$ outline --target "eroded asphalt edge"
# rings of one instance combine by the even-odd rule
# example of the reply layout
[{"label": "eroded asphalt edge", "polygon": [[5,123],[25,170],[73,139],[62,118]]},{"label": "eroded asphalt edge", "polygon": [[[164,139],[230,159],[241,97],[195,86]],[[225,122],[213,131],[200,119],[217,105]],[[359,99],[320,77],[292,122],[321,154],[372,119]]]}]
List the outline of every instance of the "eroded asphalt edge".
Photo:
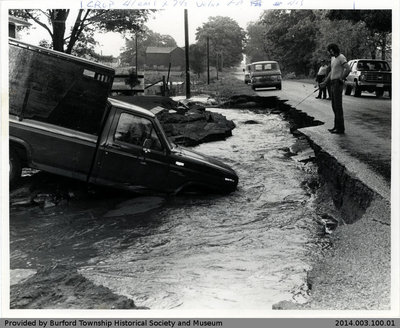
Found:
[{"label": "eroded asphalt edge", "polygon": [[[391,291],[391,221],[390,186],[382,177],[371,170],[366,165],[342,150],[331,141],[332,136],[327,132],[325,124],[308,127],[299,128],[295,130],[307,138],[315,153],[320,175],[330,190],[334,203],[343,216],[344,223],[337,228],[331,236],[332,246],[321,261],[315,264],[308,276],[308,283],[310,290],[310,301],[301,305],[290,302],[282,302],[274,305],[274,309],[288,310],[297,309],[322,310],[390,310],[392,298]],[[306,115],[310,118],[305,112],[292,108],[288,109],[285,104],[285,116],[292,118]]]}]

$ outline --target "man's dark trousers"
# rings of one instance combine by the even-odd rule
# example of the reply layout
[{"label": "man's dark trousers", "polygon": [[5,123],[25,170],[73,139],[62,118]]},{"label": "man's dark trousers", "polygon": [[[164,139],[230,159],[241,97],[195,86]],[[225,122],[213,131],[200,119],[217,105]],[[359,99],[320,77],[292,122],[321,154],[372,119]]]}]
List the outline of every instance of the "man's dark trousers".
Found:
[{"label": "man's dark trousers", "polygon": [[344,124],[343,110],[342,101],[343,85],[343,81],[342,81],[338,79],[333,79],[335,80],[331,80],[331,86],[332,108],[335,116],[334,121],[334,127],[337,131],[344,132],[345,129]]}]

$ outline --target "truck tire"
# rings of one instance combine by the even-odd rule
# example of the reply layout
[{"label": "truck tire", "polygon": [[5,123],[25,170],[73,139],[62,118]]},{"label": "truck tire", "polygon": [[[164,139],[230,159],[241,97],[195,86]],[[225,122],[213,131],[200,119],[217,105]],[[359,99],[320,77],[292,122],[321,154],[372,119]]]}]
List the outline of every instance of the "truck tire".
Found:
[{"label": "truck tire", "polygon": [[361,95],[361,90],[357,83],[356,82],[354,89],[354,97],[360,97]]},{"label": "truck tire", "polygon": [[282,84],[279,84],[276,88],[277,90],[281,90],[282,88]]},{"label": "truck tire", "polygon": [[9,157],[9,182],[11,187],[15,186],[19,179],[20,179],[22,170],[21,161],[18,155],[14,149],[10,148]]},{"label": "truck tire", "polygon": [[381,88],[377,88],[375,92],[377,98],[379,98],[383,96],[384,92],[385,91]]}]

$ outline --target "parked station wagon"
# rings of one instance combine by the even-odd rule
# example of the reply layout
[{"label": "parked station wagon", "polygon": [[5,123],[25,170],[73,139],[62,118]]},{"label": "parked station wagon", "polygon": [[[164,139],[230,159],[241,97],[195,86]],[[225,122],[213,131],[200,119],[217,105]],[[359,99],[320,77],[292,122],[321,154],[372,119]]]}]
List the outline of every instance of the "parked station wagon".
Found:
[{"label": "parked station wagon", "polygon": [[282,88],[282,81],[280,68],[278,62],[274,61],[260,61],[251,63],[251,68],[250,75],[251,83],[253,90],[257,88],[268,87],[274,87],[279,90]]}]

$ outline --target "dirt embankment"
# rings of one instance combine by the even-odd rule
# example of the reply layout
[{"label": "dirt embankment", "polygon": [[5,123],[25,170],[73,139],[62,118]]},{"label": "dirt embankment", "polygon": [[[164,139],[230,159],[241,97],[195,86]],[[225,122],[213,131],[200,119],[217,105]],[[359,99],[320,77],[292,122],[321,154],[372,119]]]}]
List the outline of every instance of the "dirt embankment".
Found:
[{"label": "dirt embankment", "polygon": [[114,294],[107,288],[96,285],[91,282],[78,273],[76,268],[70,267],[63,265],[56,265],[52,267],[41,268],[30,278],[19,284],[11,286],[10,295],[10,308],[15,309],[24,309],[28,308],[41,309],[144,309],[135,306],[134,302],[126,297]]},{"label": "dirt embankment", "polygon": [[[344,310],[390,310],[391,268],[390,258],[391,254],[390,204],[351,173],[336,159],[315,143],[308,141],[315,152],[315,161],[318,167],[320,186],[316,202],[320,204],[322,210],[331,206],[332,213],[336,213],[333,218],[338,224],[327,236],[330,246],[323,250],[321,259],[317,262],[312,270],[308,273],[309,301],[302,305],[291,302],[282,302],[274,305],[273,309]],[[322,124],[304,113],[278,101],[276,108],[280,111],[282,116],[291,123],[291,130],[295,135],[299,135],[298,128]]]}]

